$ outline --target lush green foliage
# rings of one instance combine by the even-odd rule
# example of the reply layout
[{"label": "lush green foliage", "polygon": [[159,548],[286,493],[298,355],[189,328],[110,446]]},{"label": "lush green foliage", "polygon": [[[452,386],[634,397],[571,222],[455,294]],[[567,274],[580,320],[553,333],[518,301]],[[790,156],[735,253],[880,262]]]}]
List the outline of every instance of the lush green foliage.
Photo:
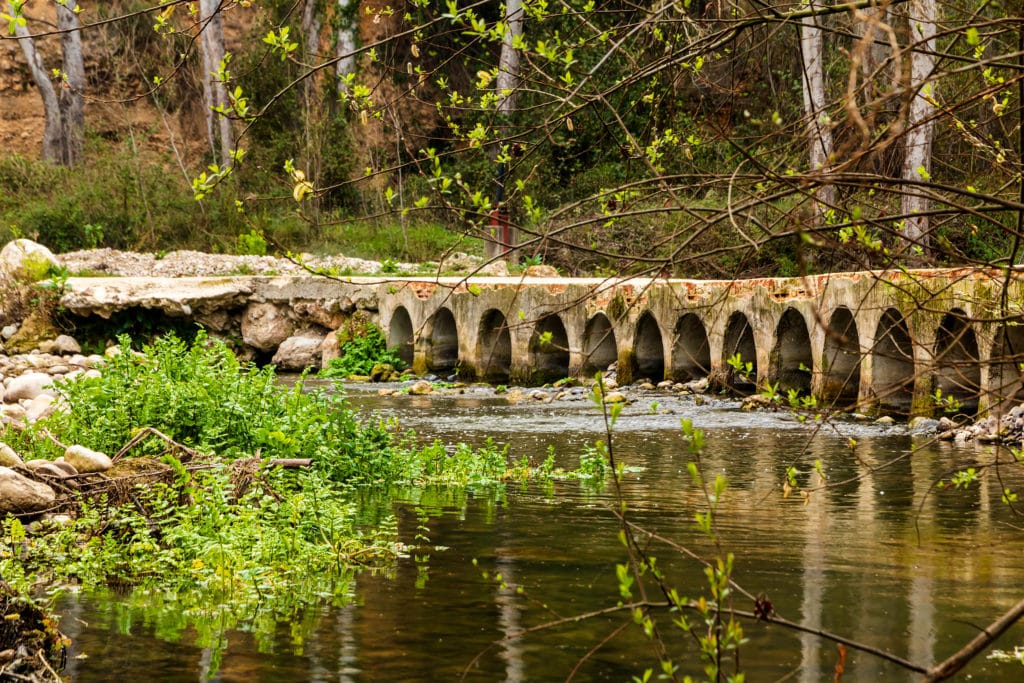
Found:
[{"label": "lush green foliage", "polygon": [[339,358],[332,359],[320,374],[325,377],[347,377],[352,375],[369,376],[376,365],[387,364],[398,370],[404,368],[405,364],[394,349],[388,349],[386,339],[382,330],[374,325],[366,325],[363,335],[354,337],[343,345],[341,350],[342,354]]},{"label": "lush green foliage", "polygon": [[[150,434],[128,453],[116,484],[82,494],[74,503],[75,513],[67,522],[52,522],[30,533],[13,517],[0,523],[0,577],[24,593],[40,585],[77,585],[90,591],[131,588],[128,608],[159,625],[160,636],[174,640],[194,631],[198,644],[222,652],[227,631],[244,628],[269,641],[282,623],[290,624],[296,649],[316,624],[317,605],[345,603],[355,569],[389,564],[406,549],[396,541],[396,525],[384,496],[353,496],[357,486],[388,484],[429,498],[472,485],[499,492],[506,480],[524,481],[573,476],[553,469],[553,454],[538,468],[524,461],[510,468],[506,449],[489,441],[480,448],[417,443],[413,434],[399,436],[382,426],[360,424],[339,393],[280,385],[271,368],[260,369],[240,364],[227,347],[201,333],[191,346],[174,337],[160,338],[136,354],[126,337],[99,377],[63,384],[61,391],[71,410],[48,417],[26,431],[4,436],[26,455],[56,455],[55,439],[114,453],[148,426],[195,451],[185,452]],[[312,457],[313,467],[291,471],[263,465],[269,457]]]},{"label": "lush green foliage", "polygon": [[[391,437],[383,427],[360,425],[340,394],[321,390],[306,391],[301,380],[291,388],[280,385],[272,369],[243,366],[222,342],[209,339],[201,331],[191,346],[173,336],[158,339],[140,355],[130,351],[129,340],[123,338],[119,353],[110,359],[99,378],[67,383],[60,389],[70,409],[56,414],[44,423],[47,429],[64,443],[79,443],[103,452],[116,453],[141,428],[152,427],[187,446],[229,459],[260,454],[264,457],[313,457],[316,467],[336,480],[384,481],[393,477],[396,469]],[[57,454],[45,440],[32,440],[37,449]]]}]

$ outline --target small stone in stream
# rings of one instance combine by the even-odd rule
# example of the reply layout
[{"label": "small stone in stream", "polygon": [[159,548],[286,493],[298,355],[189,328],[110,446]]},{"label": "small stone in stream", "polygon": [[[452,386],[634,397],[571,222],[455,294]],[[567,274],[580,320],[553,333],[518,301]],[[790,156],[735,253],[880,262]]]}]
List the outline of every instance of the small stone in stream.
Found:
[{"label": "small stone in stream", "polygon": [[706,376],[698,379],[692,380],[683,384],[684,388],[694,393],[703,393],[707,391],[709,387],[709,380]]},{"label": "small stone in stream", "polygon": [[88,473],[103,472],[109,470],[113,464],[110,458],[105,454],[85,447],[81,445],[72,445],[65,450],[64,457],[65,461],[72,465],[80,473]]},{"label": "small stone in stream", "polygon": [[648,381],[646,381],[639,384],[637,388],[648,391],[656,389],[655,385]]},{"label": "small stone in stream", "polygon": [[894,418],[890,416],[882,416],[875,420],[875,424],[884,425],[884,426],[893,425],[895,422]]},{"label": "small stone in stream", "polygon": [[628,402],[627,397],[621,392],[616,391],[612,391],[605,394],[604,399],[604,403],[609,404],[624,403]]},{"label": "small stone in stream", "polygon": [[529,393],[529,398],[534,400],[541,401],[549,400],[551,398],[549,393],[541,390],[534,390]]},{"label": "small stone in stream", "polygon": [[391,364],[385,363],[377,363],[372,367],[370,374],[370,380],[373,382],[377,382],[388,381],[394,372],[394,368]]},{"label": "small stone in stream", "polygon": [[432,393],[434,389],[431,383],[425,380],[420,380],[411,385],[408,390],[408,395],[426,395]]},{"label": "small stone in stream", "polygon": [[673,389],[675,385],[672,380],[663,380],[657,384],[657,388],[661,390],[669,390]]}]

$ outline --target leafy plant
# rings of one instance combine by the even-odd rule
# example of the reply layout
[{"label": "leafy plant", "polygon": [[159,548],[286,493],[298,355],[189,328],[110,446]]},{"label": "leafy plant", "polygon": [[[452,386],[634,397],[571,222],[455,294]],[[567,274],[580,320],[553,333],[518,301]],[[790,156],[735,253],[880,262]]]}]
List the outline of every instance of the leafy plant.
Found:
[{"label": "leafy plant", "polygon": [[355,338],[343,345],[342,354],[339,358],[332,359],[320,373],[324,377],[338,377],[342,378],[354,375],[369,376],[376,365],[381,364],[388,364],[397,370],[404,368],[405,364],[394,349],[388,349],[384,332],[374,325],[367,325],[363,335]]}]

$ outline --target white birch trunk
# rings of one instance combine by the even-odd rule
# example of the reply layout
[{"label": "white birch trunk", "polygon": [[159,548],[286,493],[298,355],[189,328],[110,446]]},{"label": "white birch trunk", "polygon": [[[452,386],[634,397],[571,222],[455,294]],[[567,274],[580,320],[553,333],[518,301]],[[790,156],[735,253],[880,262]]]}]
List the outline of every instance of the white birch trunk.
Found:
[{"label": "white birch trunk", "polygon": [[338,10],[341,16],[341,20],[338,25],[336,39],[336,55],[338,59],[336,67],[336,71],[339,82],[339,90],[346,91],[345,77],[355,72],[356,64],[355,53],[356,49],[356,22],[350,9],[353,3],[358,3],[358,0],[338,0]]},{"label": "white birch trunk", "polygon": [[[43,159],[51,162],[60,163],[61,112],[56,91],[48,73],[36,49],[28,27],[15,24],[15,34],[28,64],[29,69],[41,97],[44,111],[44,127],[42,151]],[[8,3],[7,12],[11,15],[15,14],[13,8]]]},{"label": "white birch trunk", "polygon": [[505,27],[496,80],[497,110],[499,114],[508,115],[515,111],[515,97],[519,82],[519,66],[520,56],[515,46],[516,40],[522,36],[524,13],[522,7],[521,0],[506,0],[505,14],[504,18]]},{"label": "white birch trunk", "polygon": [[234,147],[231,119],[213,111],[218,107],[229,108],[227,85],[216,78],[219,65],[225,56],[223,28],[220,12],[222,0],[200,0],[201,47],[204,71],[203,86],[205,102],[207,106],[207,131],[212,153],[218,158],[222,167],[231,166],[231,153]]},{"label": "white birch trunk", "polygon": [[63,66],[65,80],[59,94],[61,133],[60,163],[71,168],[81,159],[84,136],[84,91],[86,86],[79,16],[75,11],[77,4],[76,0],[67,0],[64,5],[57,4],[56,11],[58,29],[62,31],[61,37]]},{"label": "white birch trunk", "polygon": [[316,10],[317,0],[306,0],[303,11],[302,20],[302,26],[305,43],[305,50],[308,61],[312,62],[312,58],[319,54],[319,47],[321,23],[317,15]]},{"label": "white birch trunk", "polygon": [[[802,86],[804,110],[807,121],[810,169],[812,172],[823,172],[829,165],[829,159],[833,151],[833,141],[831,128],[827,120],[824,105],[826,101],[823,56],[823,34],[817,23],[817,18],[812,16],[802,18],[800,43],[803,68]],[[815,190],[815,217],[820,219],[828,205],[832,204],[834,199],[834,188],[830,185],[824,185]],[[815,9],[816,0],[807,0],[806,5],[808,9]]]},{"label": "white birch trunk", "polygon": [[[934,55],[937,9],[936,0],[911,0],[908,7],[911,46],[909,86],[914,94],[910,102],[906,133],[904,137],[904,160],[902,172],[902,179],[917,181],[930,174],[932,143],[934,124],[934,84],[931,80],[935,65]],[[907,185],[903,190],[901,210],[904,217],[904,243],[908,248],[916,245],[928,249],[930,225],[928,217],[922,214],[929,209],[929,201],[924,194]]]}]

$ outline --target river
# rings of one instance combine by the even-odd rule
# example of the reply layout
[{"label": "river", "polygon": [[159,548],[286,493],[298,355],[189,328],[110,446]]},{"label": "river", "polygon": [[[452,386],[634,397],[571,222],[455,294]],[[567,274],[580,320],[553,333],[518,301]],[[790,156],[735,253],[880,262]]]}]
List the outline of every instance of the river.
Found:
[{"label": "river", "polygon": [[[1024,490],[1020,468],[990,469],[969,490],[939,490],[935,483],[955,470],[992,461],[989,447],[960,448],[908,435],[905,428],[842,421],[829,425],[808,424],[787,413],[744,413],[733,403],[651,395],[627,407],[615,428],[613,444],[617,458],[631,467],[622,482],[630,520],[708,558],[718,551],[693,522],[705,500],[685,469],[691,459],[678,424],[686,416],[707,433],[702,469],[710,477],[721,473],[729,483],[718,514],[719,549],[736,554],[734,580],[749,593],[767,597],[781,616],[928,665],[949,656],[1020,598],[1024,568],[1024,521],[1000,501],[1003,487]],[[350,604],[311,615],[313,636],[299,640],[286,623],[270,641],[233,631],[213,680],[224,681],[503,681],[627,681],[658,663],[640,629],[632,624],[610,639],[629,618],[622,613],[553,625],[558,620],[616,605],[619,598],[615,565],[626,560],[613,507],[613,488],[558,480],[552,486],[508,484],[503,490],[412,491],[399,494],[395,503],[402,541],[420,546],[388,573],[358,575]],[[469,389],[464,395],[379,397],[369,385],[348,388],[350,399],[364,414],[396,419],[425,438],[479,443],[488,437],[511,444],[511,456],[543,460],[550,444],[560,466],[575,467],[580,451],[603,434],[603,419],[588,400],[512,403],[488,389]],[[73,640],[67,669],[76,681],[198,681],[211,669],[211,649],[197,646],[195,633],[169,630],[138,616],[127,599],[76,596],[62,601],[63,629]],[[739,665],[750,681],[831,681],[840,655],[836,646],[822,638],[748,621]],[[708,594],[702,568],[667,546],[650,546],[671,585],[690,598]],[[843,681],[914,680],[913,676],[879,658],[847,648]],[[966,670],[973,681],[1022,680],[1022,665],[979,657]],[[686,674],[701,675],[692,641],[663,618],[662,634]],[[1016,625],[995,644],[1004,651],[1024,643],[1024,626]],[[797,467],[800,490],[785,498],[780,488],[789,467]],[[735,609],[753,610],[752,601],[736,592]],[[816,460],[829,484],[821,488]]]}]

